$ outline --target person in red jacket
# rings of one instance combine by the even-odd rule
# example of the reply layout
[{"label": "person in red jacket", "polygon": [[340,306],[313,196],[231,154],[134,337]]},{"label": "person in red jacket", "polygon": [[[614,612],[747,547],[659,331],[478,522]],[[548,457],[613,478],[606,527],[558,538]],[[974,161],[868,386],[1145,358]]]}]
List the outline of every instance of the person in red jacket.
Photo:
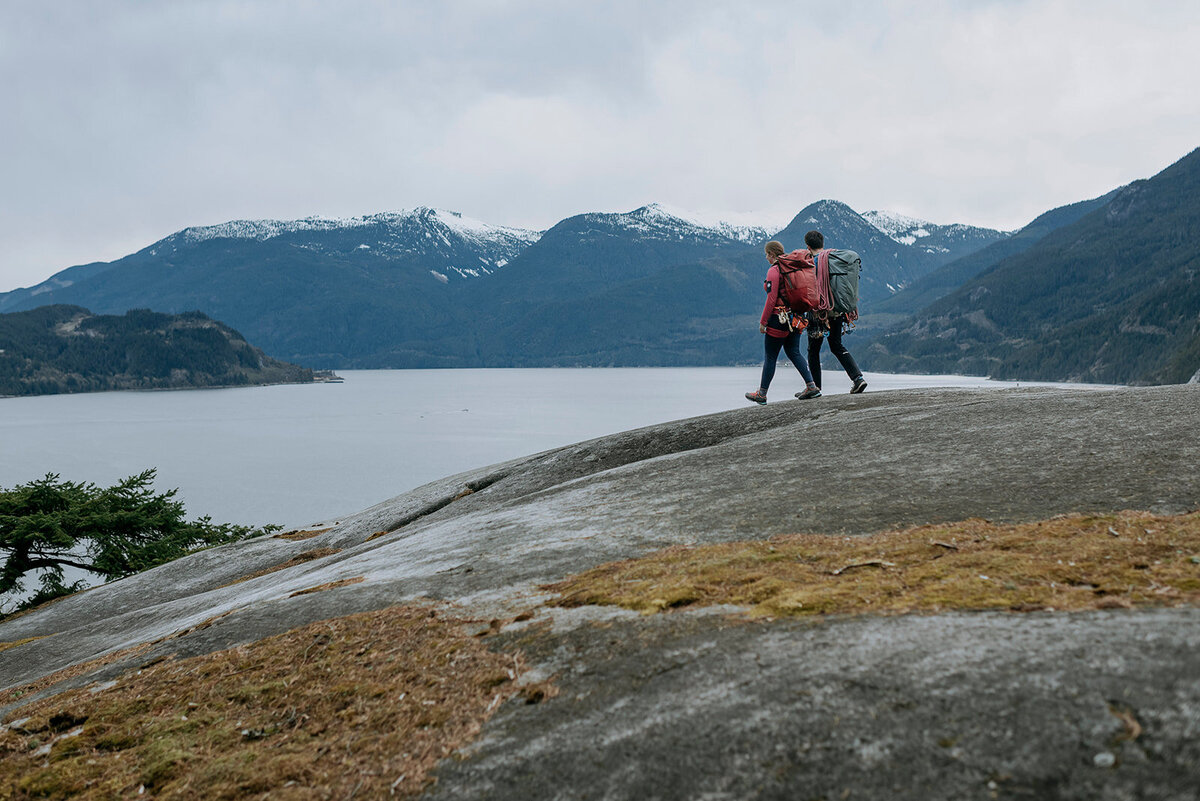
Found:
[{"label": "person in red jacket", "polygon": [[780,296],[781,277],[777,263],[778,259],[786,251],[779,241],[771,241],[765,244],[766,257],[770,265],[764,284],[767,297],[760,320],[760,333],[764,334],[765,359],[758,390],[744,394],[748,400],[764,405],[767,400],[767,392],[774,375],[779,352],[781,347],[805,381],[806,389],[795,397],[802,399],[814,398],[821,395],[820,388],[815,384],[808,365],[800,351],[800,336],[806,325],[802,316],[793,314]]}]

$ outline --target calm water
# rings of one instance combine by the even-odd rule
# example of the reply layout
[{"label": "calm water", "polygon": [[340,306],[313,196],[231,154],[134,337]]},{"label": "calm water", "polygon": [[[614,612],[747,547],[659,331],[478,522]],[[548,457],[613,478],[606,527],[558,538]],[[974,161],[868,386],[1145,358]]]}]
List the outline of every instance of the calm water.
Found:
[{"label": "calm water", "polygon": [[[590,438],[654,423],[747,406],[741,394],[756,388],[758,367],[730,368],[646,368],[344,371],[345,383],[171,392],[124,392],[0,399],[0,487],[11,487],[54,471],[69,480],[107,485],[153,466],[158,467],[157,490],[177,488],[191,518],[205,514],[220,522],[300,526],[348,515],[433,479]],[[1015,384],[958,376],[912,376],[867,373],[871,392],[901,388],[940,386],[1003,387]],[[773,389],[774,398],[787,399],[803,386],[798,376],[781,364]],[[846,375],[826,368],[826,393],[848,392]]]}]

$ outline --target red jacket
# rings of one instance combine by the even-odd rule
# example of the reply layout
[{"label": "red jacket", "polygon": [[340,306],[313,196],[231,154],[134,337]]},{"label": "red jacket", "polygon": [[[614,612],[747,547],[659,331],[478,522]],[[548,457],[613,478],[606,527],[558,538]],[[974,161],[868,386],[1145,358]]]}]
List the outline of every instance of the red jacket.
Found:
[{"label": "red jacket", "polygon": [[779,295],[781,278],[777,265],[772,264],[768,270],[763,289],[767,292],[767,297],[760,320],[760,326],[765,326],[767,335],[778,338],[786,337],[794,330],[803,330],[806,324],[800,316],[796,316],[791,327],[779,319],[778,314],[788,310],[787,305]]}]

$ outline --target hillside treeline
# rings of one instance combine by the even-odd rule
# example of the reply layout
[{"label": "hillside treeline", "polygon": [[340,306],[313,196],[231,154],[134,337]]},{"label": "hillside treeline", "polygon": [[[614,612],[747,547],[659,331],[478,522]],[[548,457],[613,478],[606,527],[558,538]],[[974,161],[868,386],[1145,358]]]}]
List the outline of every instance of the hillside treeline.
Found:
[{"label": "hillside treeline", "polygon": [[313,371],[270,358],[248,343],[238,332],[195,311],[172,316],[141,309],[121,315],[95,315],[79,306],[53,305],[18,313],[0,314],[0,396],[71,393],[110,390],[188,388],[313,381]]}]

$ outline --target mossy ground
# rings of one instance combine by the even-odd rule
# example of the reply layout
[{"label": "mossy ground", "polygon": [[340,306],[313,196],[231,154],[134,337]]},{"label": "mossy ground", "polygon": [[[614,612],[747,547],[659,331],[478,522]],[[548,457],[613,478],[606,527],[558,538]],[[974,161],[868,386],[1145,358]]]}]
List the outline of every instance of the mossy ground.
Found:
[{"label": "mossy ground", "polygon": [[413,795],[427,785],[436,762],[472,738],[503,699],[515,692],[520,656],[493,652],[431,607],[401,606],[313,624],[245,646],[190,659],[168,659],[125,674],[112,687],[74,690],[20,707],[0,732],[0,799],[130,797],[229,799],[378,798]]},{"label": "mossy ground", "polygon": [[767,540],[691,547],[676,546],[641,558],[611,563],[545,587],[561,595],[554,603],[562,606],[615,605],[646,612],[696,605],[729,604],[746,606],[767,617],[830,614],[933,612],[953,610],[1075,610],[1116,607],[1190,605],[1200,602],[1200,512],[1176,516],[1157,516],[1140,511],[1105,515],[1071,515],[1029,524],[999,525],[976,519],[944,525],[931,525],[861,537],[794,535]]}]

